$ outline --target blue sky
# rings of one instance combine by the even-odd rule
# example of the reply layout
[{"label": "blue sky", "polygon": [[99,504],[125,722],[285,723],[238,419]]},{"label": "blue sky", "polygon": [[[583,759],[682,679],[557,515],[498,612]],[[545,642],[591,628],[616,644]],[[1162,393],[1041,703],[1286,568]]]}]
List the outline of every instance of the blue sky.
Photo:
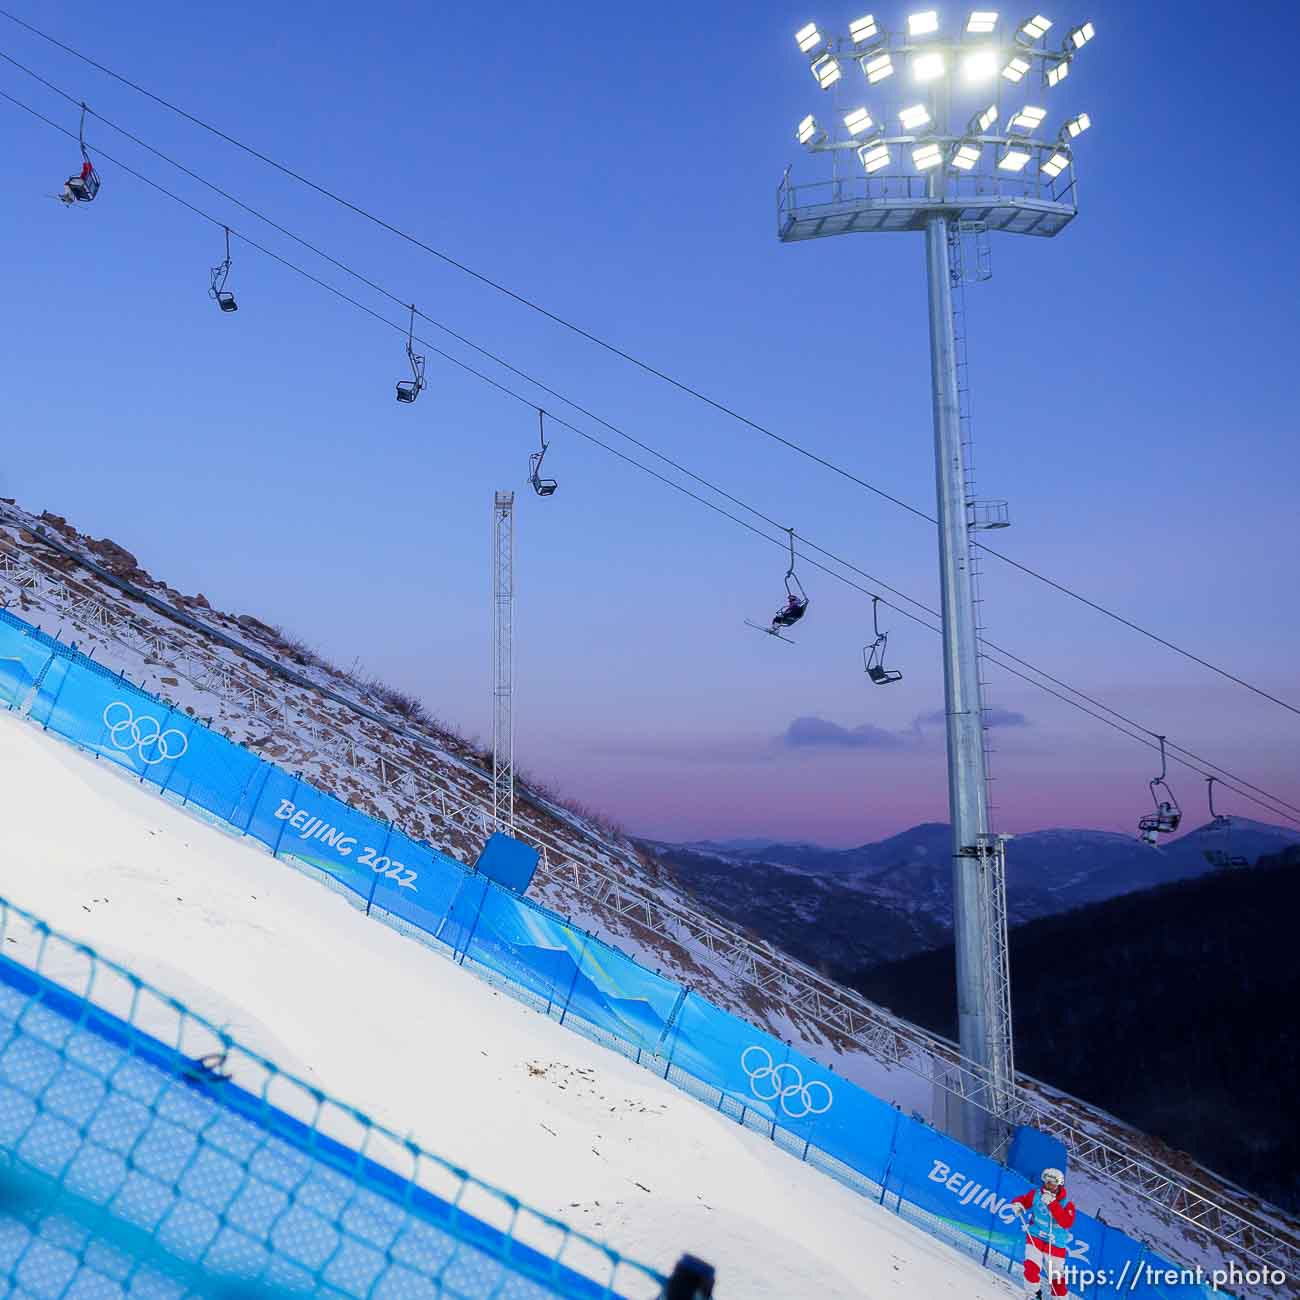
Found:
[{"label": "blue sky", "polygon": [[[781,552],[560,429],[547,460],[560,492],[543,502],[524,487],[536,415],[431,356],[428,391],[409,409],[391,399],[405,366],[402,339],[235,241],[236,315],[220,315],[205,294],[221,233],[104,162],[101,200],[71,213],[49,199],[76,163],[76,145],[0,100],[5,181],[4,456],[0,491],[121,542],[174,585],[282,624],[343,663],[359,658],[465,731],[490,734],[490,513],[495,488],[518,490],[519,762],[639,832],[668,837],[768,835],[852,844],[947,814],[942,729],[921,720],[943,706],[937,637],[887,613],[901,685],[873,691],[860,671],[870,603],[821,574],[803,572],[813,603],[793,648],[744,629],[745,617],[766,622],[783,591]],[[107,7],[12,0],[21,16],[462,260],[917,505],[932,509],[933,472],[922,252],[919,236],[852,237],[784,247],[775,238],[775,187],[787,162],[808,180],[818,173],[791,138],[800,116],[827,108],[790,36],[809,17],[843,28],[857,8],[547,6],[383,3],[329,13],[298,3]],[[1099,32],[1060,91],[1060,115],[1087,108],[1096,124],[1079,148],[1081,215],[1057,241],[993,237],[994,279],[969,291],[979,484],[1014,511],[998,547],[1273,691],[1295,699],[1297,253],[1288,215],[1298,195],[1287,100],[1297,12],[1284,4],[1252,6],[1248,54],[1215,38],[1211,6],[1099,4],[1055,19],[1094,18]],[[250,159],[2,19],[0,47],[106,115],[455,328],[892,585],[936,604],[935,540],[929,526],[631,368]],[[1294,803],[1300,721],[1000,565],[991,564],[985,589],[989,635],[1012,650]],[[1145,806],[1153,756],[1092,720],[995,670],[999,824],[1132,827]],[[94,122],[91,141],[395,318],[398,311]],[[72,107],[5,64],[0,87],[75,129]],[[1200,821],[1204,781],[1187,772],[1174,787]]]}]

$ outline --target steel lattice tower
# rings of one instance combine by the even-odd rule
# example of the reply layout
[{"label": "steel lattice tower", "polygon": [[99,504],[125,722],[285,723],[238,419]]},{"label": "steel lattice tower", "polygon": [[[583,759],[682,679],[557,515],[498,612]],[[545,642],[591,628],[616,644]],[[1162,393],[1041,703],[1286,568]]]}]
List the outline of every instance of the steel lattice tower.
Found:
[{"label": "steel lattice tower", "polygon": [[497,492],[494,497],[492,570],[493,574],[494,648],[493,726],[493,816],[497,827],[514,832],[513,617],[514,601],[513,582],[514,535],[513,518],[514,492]]}]

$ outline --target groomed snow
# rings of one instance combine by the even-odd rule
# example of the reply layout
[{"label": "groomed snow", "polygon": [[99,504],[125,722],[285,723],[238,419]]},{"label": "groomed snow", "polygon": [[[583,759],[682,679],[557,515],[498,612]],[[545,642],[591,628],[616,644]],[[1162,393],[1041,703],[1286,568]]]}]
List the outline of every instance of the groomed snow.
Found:
[{"label": "groomed snow", "polygon": [[526,1008],[431,951],[367,918],[320,884],[160,798],[107,763],[96,761],[7,712],[0,715],[0,778],[4,822],[0,893],[132,969],[273,1060],[435,1152],[661,1270],[686,1249],[717,1265],[720,1297],[829,1300],[900,1295],[988,1300],[1016,1293],[1012,1286],[638,1067]]}]

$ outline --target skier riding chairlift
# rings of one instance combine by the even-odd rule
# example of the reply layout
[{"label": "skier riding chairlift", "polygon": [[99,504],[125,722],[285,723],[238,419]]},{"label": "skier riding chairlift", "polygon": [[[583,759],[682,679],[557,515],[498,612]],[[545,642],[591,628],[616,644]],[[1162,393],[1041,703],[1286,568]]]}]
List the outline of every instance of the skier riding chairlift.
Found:
[{"label": "skier riding chairlift", "polygon": [[[1153,848],[1158,846],[1159,835],[1176,833],[1181,821],[1181,810],[1173,793],[1166,780],[1167,770],[1164,736],[1158,736],[1162,765],[1161,773],[1149,783],[1156,810],[1153,814],[1145,814],[1139,821],[1140,840]],[[1163,788],[1166,798],[1162,800],[1157,792],[1158,788]]]},{"label": "skier riding chairlift", "polygon": [[791,627],[801,619],[807,611],[809,600],[795,571],[794,528],[788,528],[790,563],[785,576],[787,602],[773,615],[769,628],[745,619],[747,626],[793,644],[790,639],[782,635],[783,630]]}]

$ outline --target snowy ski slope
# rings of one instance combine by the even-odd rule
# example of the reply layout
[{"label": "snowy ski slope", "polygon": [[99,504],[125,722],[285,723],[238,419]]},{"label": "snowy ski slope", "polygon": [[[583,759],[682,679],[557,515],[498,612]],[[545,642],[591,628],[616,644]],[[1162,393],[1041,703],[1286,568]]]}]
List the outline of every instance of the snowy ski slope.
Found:
[{"label": "snowy ski slope", "polygon": [[4,827],[0,889],[17,902],[174,994],[292,1072],[313,1081],[437,1152],[621,1249],[665,1269],[685,1249],[717,1265],[720,1297],[874,1297],[921,1293],[983,1300],[1016,1293],[1012,1286],[643,1070],[527,1009],[420,945],[368,919],[339,897],[239,838],[228,835],[10,714],[0,714],[0,774]]}]

